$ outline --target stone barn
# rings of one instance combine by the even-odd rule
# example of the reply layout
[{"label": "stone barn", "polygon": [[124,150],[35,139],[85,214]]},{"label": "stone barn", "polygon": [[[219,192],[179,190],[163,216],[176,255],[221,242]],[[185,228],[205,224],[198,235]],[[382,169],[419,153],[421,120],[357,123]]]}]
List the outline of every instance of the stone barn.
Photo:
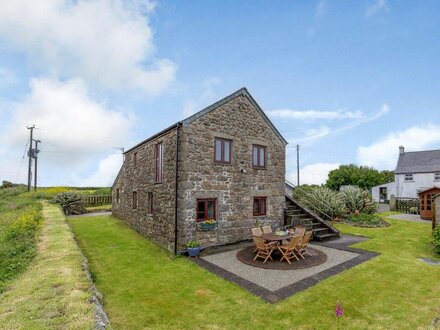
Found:
[{"label": "stone barn", "polygon": [[[204,246],[229,244],[251,238],[251,228],[257,225],[283,225],[285,202],[285,148],[287,143],[247,90],[243,88],[191,116],[146,139],[125,152],[125,159],[113,185],[113,214],[126,222],[141,234],[153,240],[170,251],[179,252],[190,239],[198,241]],[[208,230],[202,228],[201,223],[209,218],[216,221],[215,228]]]}]

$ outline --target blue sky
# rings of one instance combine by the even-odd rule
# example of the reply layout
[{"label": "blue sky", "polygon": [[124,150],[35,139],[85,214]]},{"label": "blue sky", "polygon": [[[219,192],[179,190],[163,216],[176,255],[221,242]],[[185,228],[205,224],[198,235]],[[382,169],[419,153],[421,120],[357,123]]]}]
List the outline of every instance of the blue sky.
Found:
[{"label": "blue sky", "polygon": [[399,145],[404,145],[407,151],[440,148],[440,4],[435,1],[420,2],[380,0],[352,1],[158,1],[48,0],[43,3],[26,0],[8,1],[0,7],[0,179],[26,181],[26,162],[21,162],[28,134],[26,125],[37,124],[36,137],[43,141],[41,145],[39,182],[43,185],[110,185],[120,165],[121,157],[113,147],[128,147],[182,118],[245,86],[289,142],[287,157],[287,177],[294,181],[296,166],[294,145],[300,143],[302,183],[324,183],[328,171],[340,164],[354,163],[385,169],[394,169]]}]

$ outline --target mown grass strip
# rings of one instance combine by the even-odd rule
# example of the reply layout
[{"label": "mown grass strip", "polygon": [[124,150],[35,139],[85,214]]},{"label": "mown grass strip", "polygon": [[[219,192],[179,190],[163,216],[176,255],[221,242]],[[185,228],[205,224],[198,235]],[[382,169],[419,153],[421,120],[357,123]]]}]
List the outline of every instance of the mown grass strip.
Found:
[{"label": "mown grass strip", "polygon": [[37,247],[37,255],[26,271],[13,281],[0,296],[0,329],[89,329],[95,326],[94,307],[90,301],[91,297],[90,285],[82,268],[82,255],[77,245],[61,211],[57,206],[45,203],[43,210],[44,219]]}]

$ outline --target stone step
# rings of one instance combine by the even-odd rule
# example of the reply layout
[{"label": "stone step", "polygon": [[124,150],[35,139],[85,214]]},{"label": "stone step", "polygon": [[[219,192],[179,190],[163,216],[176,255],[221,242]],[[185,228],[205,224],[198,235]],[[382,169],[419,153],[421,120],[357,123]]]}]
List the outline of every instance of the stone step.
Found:
[{"label": "stone step", "polygon": [[314,240],[323,241],[332,239],[337,237],[339,236],[335,233],[325,233],[323,234],[317,234],[313,236]]},{"label": "stone step", "polygon": [[313,230],[312,228],[314,235],[319,234],[323,234],[328,232],[329,230],[330,229],[323,227],[325,228],[320,227],[322,228],[313,228]]}]

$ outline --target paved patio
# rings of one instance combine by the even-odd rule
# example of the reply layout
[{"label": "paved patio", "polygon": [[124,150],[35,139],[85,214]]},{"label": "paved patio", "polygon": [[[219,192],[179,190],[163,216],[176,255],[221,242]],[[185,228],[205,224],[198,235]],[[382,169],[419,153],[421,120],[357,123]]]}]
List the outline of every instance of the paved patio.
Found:
[{"label": "paved patio", "polygon": [[304,269],[284,270],[265,269],[251,266],[243,263],[237,259],[236,255],[245,245],[242,244],[238,247],[234,249],[230,247],[225,251],[203,256],[194,260],[196,263],[219,276],[235,283],[256,295],[269,302],[274,303],[290,296],[295,293],[314,285],[327,278],[368,260],[377,255],[377,253],[351,248],[348,246],[364,240],[367,238],[348,235],[343,235],[337,240],[327,242],[310,244],[310,246],[321,251],[327,255],[327,261],[320,265]]},{"label": "paved patio", "polygon": [[403,220],[407,221],[423,223],[430,224],[432,223],[431,220],[424,220],[420,218],[420,215],[414,214],[396,214],[398,215],[393,215],[389,216],[389,218],[399,220]]}]

